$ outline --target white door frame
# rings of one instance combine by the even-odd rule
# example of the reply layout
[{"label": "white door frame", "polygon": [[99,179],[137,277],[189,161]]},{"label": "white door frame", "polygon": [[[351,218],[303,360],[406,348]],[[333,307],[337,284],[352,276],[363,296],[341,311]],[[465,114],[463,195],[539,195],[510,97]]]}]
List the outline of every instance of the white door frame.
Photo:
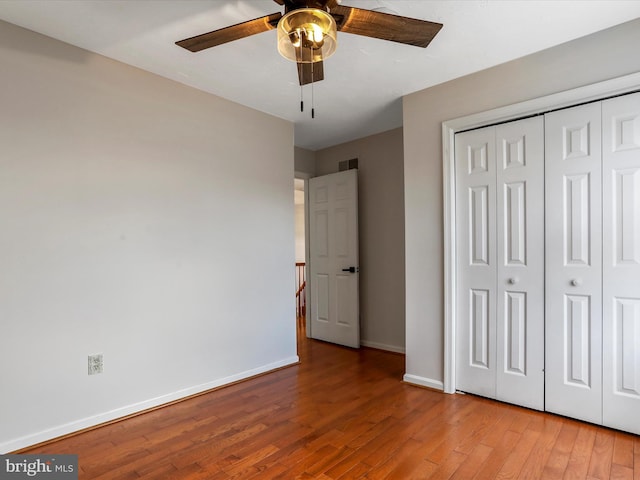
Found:
[{"label": "white door frame", "polygon": [[457,132],[544,113],[549,111],[640,90],[640,72],[629,75],[507,106],[442,122],[443,164],[444,243],[444,280],[445,284],[444,313],[444,393],[455,393],[456,389],[456,353],[455,349],[456,329],[456,258],[454,245],[456,236],[455,225],[455,161],[454,136]]}]

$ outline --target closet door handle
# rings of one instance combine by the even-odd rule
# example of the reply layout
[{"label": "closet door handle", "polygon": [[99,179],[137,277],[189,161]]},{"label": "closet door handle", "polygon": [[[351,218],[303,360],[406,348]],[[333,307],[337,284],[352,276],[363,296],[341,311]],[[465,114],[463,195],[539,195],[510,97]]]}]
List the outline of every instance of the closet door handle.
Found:
[{"label": "closet door handle", "polygon": [[519,280],[518,277],[512,277],[508,279],[508,283],[512,285],[515,285],[518,281]]},{"label": "closet door handle", "polygon": [[581,285],[581,280],[579,279],[572,279],[570,283],[571,283],[572,286],[577,286]]}]

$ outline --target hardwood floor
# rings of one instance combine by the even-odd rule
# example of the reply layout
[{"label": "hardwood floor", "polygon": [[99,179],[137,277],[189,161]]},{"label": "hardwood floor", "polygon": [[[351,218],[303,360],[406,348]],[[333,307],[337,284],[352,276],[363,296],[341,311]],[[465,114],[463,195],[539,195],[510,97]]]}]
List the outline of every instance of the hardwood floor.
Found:
[{"label": "hardwood floor", "polygon": [[473,479],[512,478],[623,479],[640,480],[640,437],[468,395],[449,395],[401,383],[405,356],[365,348],[356,351],[302,338],[299,344],[301,364],[22,453],[78,453],[81,479],[99,480],[152,479],[352,479]]}]

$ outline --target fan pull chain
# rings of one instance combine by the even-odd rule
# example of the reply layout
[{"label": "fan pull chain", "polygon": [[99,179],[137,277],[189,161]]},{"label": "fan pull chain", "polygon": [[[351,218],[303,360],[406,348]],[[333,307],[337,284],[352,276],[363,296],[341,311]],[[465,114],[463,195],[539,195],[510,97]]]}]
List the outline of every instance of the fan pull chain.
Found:
[{"label": "fan pull chain", "polygon": [[300,85],[300,111],[303,112],[304,112],[304,108],[303,93],[303,87],[304,86]]},{"label": "fan pull chain", "polygon": [[311,111],[311,115],[312,119],[315,118],[314,99],[314,72],[313,53],[313,49],[311,46],[311,61],[312,59],[311,68],[311,104],[312,106]]}]

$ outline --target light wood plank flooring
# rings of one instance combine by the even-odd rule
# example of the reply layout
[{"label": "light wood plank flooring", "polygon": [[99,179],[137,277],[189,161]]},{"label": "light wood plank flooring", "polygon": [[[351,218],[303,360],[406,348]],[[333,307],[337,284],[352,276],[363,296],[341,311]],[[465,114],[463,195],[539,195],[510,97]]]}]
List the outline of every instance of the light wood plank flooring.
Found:
[{"label": "light wood plank flooring", "polygon": [[155,479],[357,479],[475,479],[514,478],[621,479],[640,480],[640,437],[468,395],[448,395],[403,384],[404,356],[365,348],[357,351],[304,339],[299,342],[300,365],[266,375],[126,420],[24,452],[79,453],[80,478],[96,480]]}]

